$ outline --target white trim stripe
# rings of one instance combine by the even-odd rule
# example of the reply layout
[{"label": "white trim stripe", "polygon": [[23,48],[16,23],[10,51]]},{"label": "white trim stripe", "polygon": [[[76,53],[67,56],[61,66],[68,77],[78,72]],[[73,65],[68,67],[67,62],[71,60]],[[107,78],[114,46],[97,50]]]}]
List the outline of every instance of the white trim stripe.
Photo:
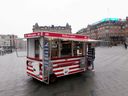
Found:
[{"label": "white trim stripe", "polygon": [[52,60],[52,64],[53,63],[61,61],[65,61],[76,60],[80,60],[82,58],[78,57],[76,58],[64,59]]},{"label": "white trim stripe", "polygon": [[[35,75],[34,72],[32,72],[28,70],[27,71],[27,72],[32,74]],[[41,75],[37,77],[43,78],[43,76]]]},{"label": "white trim stripe", "polygon": [[63,71],[61,72],[55,72],[55,76],[56,75],[64,73]]},{"label": "white trim stripe", "polygon": [[28,61],[34,62],[38,62],[42,63],[42,61],[38,61],[30,59],[27,58]]},{"label": "white trim stripe", "polygon": [[[66,67],[61,67],[59,68],[53,68],[53,71],[64,69]],[[68,68],[79,67],[79,65],[71,65],[73,66],[68,66]],[[70,70],[71,70],[71,69],[70,68]]]},{"label": "white trim stripe", "polygon": [[67,59],[67,61],[70,60],[80,60],[82,58],[70,58],[72,59]]},{"label": "white trim stripe", "polygon": [[33,69],[33,67],[27,66],[27,68],[31,69],[32,71]]},{"label": "white trim stripe", "polygon": [[72,71],[74,71],[80,70],[80,68],[76,68],[74,69],[70,69],[70,73]]},{"label": "white trim stripe", "polygon": [[67,61],[64,59],[59,59],[57,60],[52,60],[52,64],[53,63],[60,61]]},{"label": "white trim stripe", "polygon": [[69,63],[76,64],[81,62],[79,61],[70,61],[68,62],[63,62],[55,64],[53,64],[53,66],[66,64],[71,64]]}]

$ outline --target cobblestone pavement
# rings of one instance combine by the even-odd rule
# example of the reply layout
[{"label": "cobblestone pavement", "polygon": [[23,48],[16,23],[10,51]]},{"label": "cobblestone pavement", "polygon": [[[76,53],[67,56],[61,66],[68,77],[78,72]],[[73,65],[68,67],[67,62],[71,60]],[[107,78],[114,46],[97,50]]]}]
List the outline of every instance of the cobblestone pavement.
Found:
[{"label": "cobblestone pavement", "polygon": [[123,47],[120,46],[116,47],[110,47],[112,48],[104,47],[100,47],[96,48],[95,70],[95,72],[93,72],[89,71],[82,74],[71,75],[69,76],[59,78],[55,83],[48,85],[45,84],[35,80],[26,75],[25,67],[26,69],[25,62],[25,58],[17,58],[15,53],[10,54],[2,56],[0,56],[0,96],[128,96],[127,91],[128,93],[128,75],[127,77],[128,71],[128,50],[125,50]]}]

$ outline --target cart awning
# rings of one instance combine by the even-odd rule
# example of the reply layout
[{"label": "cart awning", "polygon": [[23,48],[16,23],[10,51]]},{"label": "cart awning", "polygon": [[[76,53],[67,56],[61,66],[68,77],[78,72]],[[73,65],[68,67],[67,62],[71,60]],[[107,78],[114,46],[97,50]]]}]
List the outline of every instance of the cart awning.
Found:
[{"label": "cart awning", "polygon": [[78,34],[65,34],[53,32],[32,32],[34,33],[29,33],[24,35],[25,38],[38,38],[42,36],[50,39],[56,39],[69,40],[74,41],[87,42],[101,42],[101,40],[97,40],[91,39],[87,36]]},{"label": "cart awning", "polygon": [[91,43],[92,42],[96,43],[99,42],[104,42],[101,40],[97,40],[93,39],[89,39],[86,41]]},{"label": "cart awning", "polygon": [[54,37],[50,37],[46,36],[47,38],[52,39],[59,39],[67,41],[69,40],[73,41],[86,42],[91,43],[95,43],[102,42],[102,40],[98,40],[90,39],[78,39],[74,38],[76,39],[72,38],[64,38]]}]

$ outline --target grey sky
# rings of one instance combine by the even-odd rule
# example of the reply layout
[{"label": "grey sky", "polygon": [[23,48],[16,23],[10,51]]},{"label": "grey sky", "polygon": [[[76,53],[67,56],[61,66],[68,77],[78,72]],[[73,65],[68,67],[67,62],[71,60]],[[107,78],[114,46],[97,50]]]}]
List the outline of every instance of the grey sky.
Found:
[{"label": "grey sky", "polygon": [[128,16],[128,5],[127,7],[128,1],[126,0],[0,0],[0,13],[1,11],[0,18],[0,34],[15,34],[19,36],[19,37],[23,37],[24,34],[32,32],[32,27],[37,21],[38,23],[38,24],[43,26],[44,25],[62,25],[62,26],[66,24],[68,22],[72,27],[73,34],[74,33],[80,29],[87,26],[89,24],[91,24],[100,20],[104,18],[111,17],[113,17],[125,19],[126,16]]}]

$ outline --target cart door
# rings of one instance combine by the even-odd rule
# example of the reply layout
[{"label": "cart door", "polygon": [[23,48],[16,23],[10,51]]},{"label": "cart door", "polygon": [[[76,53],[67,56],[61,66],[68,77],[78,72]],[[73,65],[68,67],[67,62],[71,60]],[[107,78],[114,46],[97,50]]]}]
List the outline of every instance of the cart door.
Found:
[{"label": "cart door", "polygon": [[[41,58],[40,57],[40,52],[39,43],[39,39],[35,39],[34,42],[34,51],[35,49],[34,55],[36,56],[33,56],[37,59]],[[39,62],[36,61],[31,64],[33,64],[34,74],[38,76],[40,72],[38,71],[40,71],[39,68]]]}]

